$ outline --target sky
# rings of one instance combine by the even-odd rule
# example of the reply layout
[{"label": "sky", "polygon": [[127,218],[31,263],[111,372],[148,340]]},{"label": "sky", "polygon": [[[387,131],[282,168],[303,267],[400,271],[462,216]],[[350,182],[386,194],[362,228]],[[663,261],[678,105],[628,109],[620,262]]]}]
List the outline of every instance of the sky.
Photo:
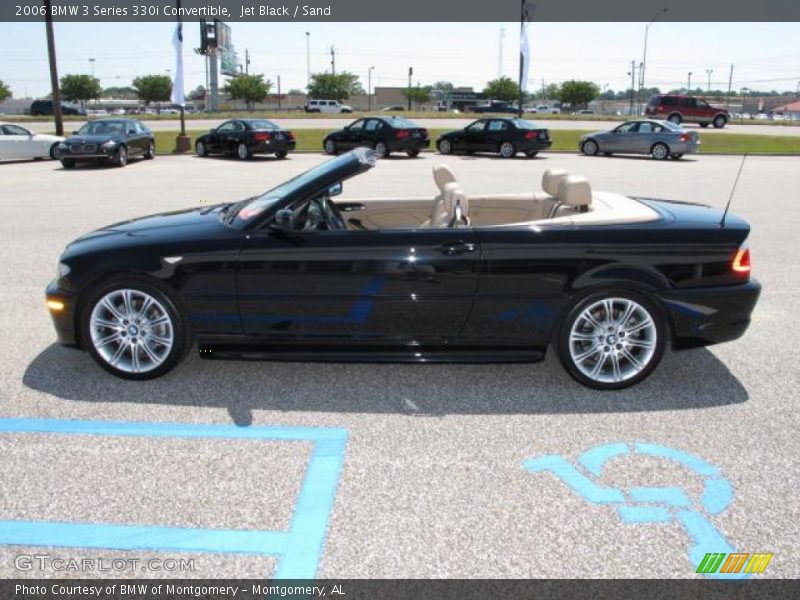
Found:
[{"label": "sky", "polygon": [[[241,62],[246,48],[250,50],[250,73],[262,73],[274,83],[280,74],[282,92],[305,87],[307,80],[306,31],[310,32],[310,60],[312,73],[330,69],[330,46],[335,47],[337,71],[346,70],[358,74],[366,89],[369,68],[373,65],[372,86],[406,86],[409,65],[414,69],[413,82],[425,85],[441,80],[481,90],[486,83],[500,74],[518,78],[519,23],[231,23],[232,37]],[[692,72],[692,87],[707,87],[710,68],[712,88],[727,89],[730,65],[734,64],[733,89],[796,91],[800,82],[800,23],[677,23],[657,21],[649,30],[645,86],[657,86],[666,90],[686,86],[688,72]],[[645,23],[538,23],[529,24],[531,55],[529,89],[570,79],[585,79],[616,90],[630,88],[630,60],[642,61]],[[55,23],[55,32],[60,74],[95,72],[104,87],[129,85],[134,77],[174,69],[174,56],[171,43],[174,23]],[[37,97],[50,92],[44,23],[4,23],[0,23],[0,36],[6,49],[0,62],[0,79],[10,85],[15,97]],[[184,24],[184,55],[186,92],[205,83],[204,59],[191,51],[199,44],[199,23]]]}]

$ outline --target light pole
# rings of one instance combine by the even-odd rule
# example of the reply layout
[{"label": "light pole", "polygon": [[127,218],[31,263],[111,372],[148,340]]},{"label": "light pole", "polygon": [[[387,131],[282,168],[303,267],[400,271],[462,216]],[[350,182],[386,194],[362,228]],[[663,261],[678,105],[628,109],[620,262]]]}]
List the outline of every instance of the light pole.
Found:
[{"label": "light pole", "polygon": [[691,92],[691,80],[692,72],[688,72],[687,87],[687,93],[690,94]]},{"label": "light pole", "polygon": [[375,67],[374,66],[370,66],[368,70],[368,111],[371,111],[371,94],[372,96],[371,74]]},{"label": "light pole", "polygon": [[311,74],[310,61],[310,32],[305,32],[307,43],[307,85],[310,85]]},{"label": "light pole", "polygon": [[711,91],[711,76],[713,72],[713,69],[707,69],[706,72],[708,77],[708,81],[707,92],[709,95]]},{"label": "light pole", "polygon": [[652,25],[660,16],[669,10],[665,7],[658,11],[652,19],[646,26],[645,30],[644,43],[642,66],[640,76],[639,88],[640,92],[644,88],[647,50],[648,38],[649,30]]},{"label": "light pole", "polygon": [[408,87],[407,94],[408,110],[411,111],[411,89],[412,83],[413,67],[409,67],[408,72]]},{"label": "light pole", "polygon": [[605,97],[606,91],[610,84],[606,83],[603,85],[601,97],[601,114],[604,114],[605,110]]},{"label": "light pole", "polygon": [[89,58],[88,61],[90,62],[91,68],[91,74],[94,79],[95,73],[95,58]]}]

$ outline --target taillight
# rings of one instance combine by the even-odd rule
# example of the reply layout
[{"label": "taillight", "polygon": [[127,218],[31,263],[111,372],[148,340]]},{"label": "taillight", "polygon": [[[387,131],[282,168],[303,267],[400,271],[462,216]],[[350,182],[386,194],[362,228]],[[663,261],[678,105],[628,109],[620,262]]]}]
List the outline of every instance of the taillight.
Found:
[{"label": "taillight", "polygon": [[691,136],[689,133],[685,133],[680,136],[680,141],[684,142],[688,142],[691,140]]},{"label": "taillight", "polygon": [[527,140],[533,139],[538,134],[534,131],[530,131],[530,130],[526,132],[524,138]]},{"label": "taillight", "polygon": [[295,138],[295,136],[293,132],[292,131],[288,131],[286,132],[287,136],[287,139],[292,140],[296,139]]},{"label": "taillight", "polygon": [[410,134],[408,130],[398,130],[396,133],[396,137],[399,139],[407,138]]},{"label": "taillight", "polygon": [[268,140],[272,137],[269,133],[263,132],[259,132],[254,135],[254,140],[259,142]]},{"label": "taillight", "polygon": [[745,245],[738,249],[733,259],[731,267],[734,272],[740,274],[749,275],[751,268],[751,259],[749,247]]}]

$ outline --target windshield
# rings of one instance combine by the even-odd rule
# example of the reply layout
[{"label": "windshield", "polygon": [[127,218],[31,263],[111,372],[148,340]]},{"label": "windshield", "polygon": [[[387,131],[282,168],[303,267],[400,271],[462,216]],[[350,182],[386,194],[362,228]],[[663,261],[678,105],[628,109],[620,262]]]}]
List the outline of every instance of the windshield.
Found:
[{"label": "windshield", "polygon": [[125,130],[125,121],[96,121],[88,123],[81,127],[78,133],[82,135],[96,135],[119,134],[124,134]]},{"label": "windshield", "polygon": [[256,120],[249,120],[248,123],[252,129],[280,129],[275,123],[265,119],[258,119]]},{"label": "windshield", "polygon": [[678,131],[682,130],[682,127],[670,121],[659,121],[659,125],[660,124],[664,127],[674,131]]}]

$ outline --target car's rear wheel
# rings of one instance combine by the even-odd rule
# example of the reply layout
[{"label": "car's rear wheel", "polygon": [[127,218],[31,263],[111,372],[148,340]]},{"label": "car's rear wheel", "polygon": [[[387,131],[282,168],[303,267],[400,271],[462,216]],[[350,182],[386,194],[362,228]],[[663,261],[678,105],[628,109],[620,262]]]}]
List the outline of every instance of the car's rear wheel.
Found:
[{"label": "car's rear wheel", "polygon": [[571,309],[561,325],[557,342],[559,358],[566,370],[575,380],[588,387],[601,390],[620,389],[634,385],[649,376],[659,363],[663,355],[666,344],[667,330],[663,313],[654,302],[644,295],[630,291],[606,290],[589,295],[581,300]]},{"label": "car's rear wheel", "polygon": [[727,123],[727,120],[723,115],[719,115],[714,118],[713,123],[714,127],[719,129],[724,128]]},{"label": "car's rear wheel", "polygon": [[599,148],[597,142],[594,140],[591,139],[584,141],[581,147],[582,152],[587,156],[594,156],[598,154]]},{"label": "car's rear wheel", "polygon": [[675,113],[671,115],[668,118],[669,121],[675,124],[679,124],[682,122],[682,118],[680,114]]},{"label": "car's rear wheel", "polygon": [[651,147],[650,153],[652,157],[656,160],[664,160],[670,156],[670,152],[667,145],[659,142],[655,144]]},{"label": "car's rear wheel", "polygon": [[389,156],[389,151],[387,145],[383,142],[377,142],[374,147],[375,151],[379,156],[384,158]]},{"label": "car's rear wheel", "polygon": [[337,154],[337,146],[335,141],[331,139],[326,139],[324,143],[324,150],[327,154],[332,155]]},{"label": "car's rear wheel", "polygon": [[513,143],[506,141],[501,144],[499,148],[499,153],[501,157],[506,158],[513,158],[516,154],[516,149]]},{"label": "car's rear wheel", "polygon": [[251,156],[250,150],[245,143],[239,143],[237,146],[236,153],[238,160],[248,160]]},{"label": "car's rear wheel", "polygon": [[126,146],[121,145],[117,151],[116,155],[114,159],[114,162],[117,166],[122,167],[126,166],[128,162],[128,152]]},{"label": "car's rear wheel", "polygon": [[200,157],[204,157],[208,156],[208,150],[206,146],[203,141],[198,141],[195,146],[196,154]]},{"label": "car's rear wheel", "polygon": [[58,159],[57,153],[59,144],[58,142],[53,144],[50,148],[49,153],[51,159],[56,160]]},{"label": "car's rear wheel", "polygon": [[167,294],[157,287],[146,282],[133,279],[126,279],[107,283],[96,289],[90,296],[84,306],[81,317],[82,338],[92,357],[102,368],[121,378],[139,380],[150,379],[161,376],[176,366],[183,357],[189,340],[179,311]]},{"label": "car's rear wheel", "polygon": [[538,155],[538,151],[527,151],[526,154],[527,157],[532,158],[536,157]]},{"label": "car's rear wheel", "polygon": [[437,147],[439,153],[443,155],[447,155],[452,153],[452,146],[449,140],[443,139],[438,142]]},{"label": "car's rear wheel", "polygon": [[287,157],[288,153],[288,151],[279,151],[275,153],[275,155],[278,159],[282,159]]},{"label": "car's rear wheel", "polygon": [[148,148],[145,152],[144,154],[144,158],[149,160],[154,159],[156,155],[156,151],[155,144],[152,140],[148,144]]}]

